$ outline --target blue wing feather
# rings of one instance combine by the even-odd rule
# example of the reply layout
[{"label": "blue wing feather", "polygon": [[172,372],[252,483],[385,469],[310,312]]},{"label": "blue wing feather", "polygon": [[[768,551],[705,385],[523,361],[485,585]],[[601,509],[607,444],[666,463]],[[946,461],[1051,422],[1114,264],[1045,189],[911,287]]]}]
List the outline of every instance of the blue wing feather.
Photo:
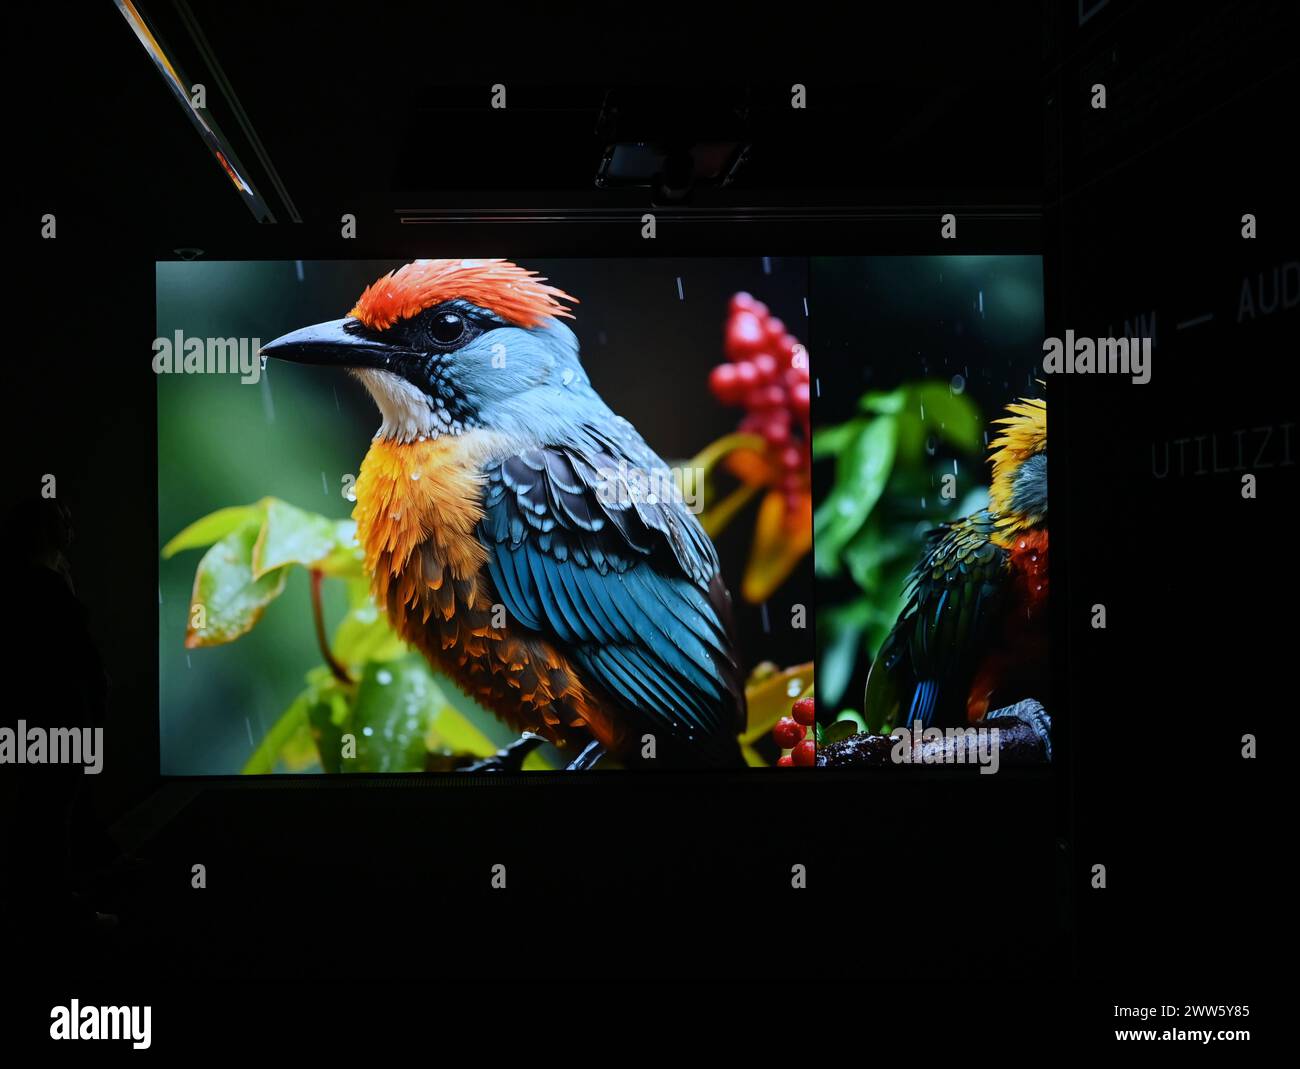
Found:
[{"label": "blue wing feather", "polygon": [[532,448],[489,467],[478,536],[489,549],[488,573],[511,618],[557,642],[603,691],[676,739],[705,747],[722,742],[732,748],[745,720],[743,683],[729,633],[728,606],[713,545],[679,500],[628,500],[595,483],[597,473],[638,468],[668,474],[662,463],[624,422],[619,436],[589,434],[587,447],[555,446]]}]

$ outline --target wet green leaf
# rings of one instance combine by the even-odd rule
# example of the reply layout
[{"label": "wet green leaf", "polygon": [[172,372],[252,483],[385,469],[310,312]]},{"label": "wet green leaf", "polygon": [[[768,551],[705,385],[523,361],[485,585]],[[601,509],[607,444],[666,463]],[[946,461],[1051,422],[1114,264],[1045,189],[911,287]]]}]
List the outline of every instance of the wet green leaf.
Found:
[{"label": "wet green leaf", "polygon": [[298,731],[309,724],[308,713],[316,698],[314,690],[310,688],[298,696],[261,741],[242,769],[242,774],[250,775],[273,773],[281,752]]},{"label": "wet green leaf", "polygon": [[255,578],[252,563],[253,551],[262,523],[260,517],[255,516],[224,537],[209,549],[198,566],[192,595],[185,642],[188,649],[224,644],[232,641],[253,628],[267,605],[284,590],[288,568],[279,568]]},{"label": "wet green leaf", "polygon": [[845,739],[857,733],[859,729],[851,720],[838,720],[823,729],[820,741],[824,744],[828,745]]},{"label": "wet green leaf", "polygon": [[818,460],[833,456],[838,456],[865,428],[867,421],[862,419],[854,419],[838,425],[815,430],[813,434],[812,459]]},{"label": "wet green leaf", "polygon": [[855,711],[846,709],[841,711],[837,716],[835,723],[848,723],[852,729],[850,733],[859,733],[867,730],[865,722],[861,715]]},{"label": "wet green leaf", "polygon": [[260,518],[264,513],[263,502],[254,505],[236,506],[220,509],[190,524],[168,542],[161,551],[161,556],[166,560],[184,550],[212,545],[241,527],[254,518]]},{"label": "wet green leaf", "polygon": [[[346,699],[343,695],[332,692],[327,692],[314,698],[308,709],[308,717],[313,737],[316,743],[323,771],[327,773],[339,773],[342,769],[342,737],[347,726],[346,715],[339,717],[340,705],[345,705]],[[358,756],[361,749],[358,741]]]},{"label": "wet green leaf", "polygon": [[265,521],[254,549],[253,558],[254,575],[259,576],[289,564],[311,565],[323,559],[336,548],[335,522],[322,516],[307,512],[278,499],[267,498]]},{"label": "wet green leaf", "polygon": [[862,640],[870,613],[870,605],[864,599],[849,606],[829,611],[819,629],[823,639],[818,662],[819,693],[825,706],[836,705],[844,693],[860,655]]},{"label": "wet green leaf", "polygon": [[881,416],[868,424],[840,457],[835,483],[831,492],[817,510],[814,519],[816,568],[823,574],[838,574],[842,550],[861,528],[880,499],[887,483],[894,462],[897,428],[895,417]]},{"label": "wet green leaf", "polygon": [[356,538],[356,523],[351,519],[332,521],[333,546],[328,555],[314,563],[326,576],[349,579],[366,578],[363,566],[364,552]]},{"label": "wet green leaf", "polygon": [[889,392],[873,391],[867,393],[859,400],[859,407],[864,411],[877,415],[895,415],[903,411],[907,402],[907,393],[905,388],[900,388]]},{"label": "wet green leaf", "polygon": [[352,727],[357,739],[357,766],[361,772],[407,772],[424,770],[426,751],[425,738],[438,712],[446,703],[426,664],[417,656],[398,661],[367,664],[359,684],[352,719]]},{"label": "wet green leaf", "polygon": [[334,656],[344,665],[357,670],[364,662],[385,662],[400,658],[408,652],[408,648],[393,629],[385,613],[380,611],[367,592],[362,602],[350,608],[336,629],[332,649]]},{"label": "wet green leaf", "polygon": [[898,449],[900,457],[909,467],[920,463],[925,455],[925,444],[930,437],[947,442],[966,452],[977,452],[982,446],[981,417],[977,406],[966,394],[955,394],[946,383],[934,381],[909,383],[905,388],[907,402],[899,416],[900,423]]},{"label": "wet green leaf", "polygon": [[908,555],[916,555],[918,547],[914,538],[907,537],[897,530],[888,531],[872,517],[845,548],[842,554],[843,562],[859,587],[867,594],[874,595],[880,592],[881,568]]},{"label": "wet green leaf", "polygon": [[[435,716],[428,741],[434,749],[457,754],[471,754],[477,757],[491,756],[497,748],[489,738],[455,708],[450,704],[444,704]],[[542,760],[536,751],[525,759],[524,768],[536,767],[549,768],[549,763]]]}]

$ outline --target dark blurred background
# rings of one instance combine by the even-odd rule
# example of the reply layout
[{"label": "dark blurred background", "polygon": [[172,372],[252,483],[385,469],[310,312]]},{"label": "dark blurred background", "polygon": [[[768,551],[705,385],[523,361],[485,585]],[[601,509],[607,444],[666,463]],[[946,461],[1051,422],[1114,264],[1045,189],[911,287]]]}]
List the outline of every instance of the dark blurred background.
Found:
[{"label": "dark blurred background", "polygon": [[932,380],[952,385],[954,393],[967,395],[987,414],[1015,396],[1039,396],[1044,318],[1042,256],[993,255],[901,256],[814,257],[810,263],[817,310],[829,321],[817,330],[816,374],[821,386],[816,405],[816,427],[841,423],[858,411],[862,395],[870,390],[889,391],[907,381]]}]

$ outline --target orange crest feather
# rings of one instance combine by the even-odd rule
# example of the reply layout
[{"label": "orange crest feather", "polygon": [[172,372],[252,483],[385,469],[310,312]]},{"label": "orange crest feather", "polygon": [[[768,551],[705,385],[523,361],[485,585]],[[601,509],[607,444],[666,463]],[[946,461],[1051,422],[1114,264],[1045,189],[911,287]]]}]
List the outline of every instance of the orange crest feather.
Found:
[{"label": "orange crest feather", "polygon": [[365,290],[349,314],[372,329],[383,330],[399,320],[411,317],[430,307],[451,299],[462,298],[521,327],[533,328],[548,318],[559,316],[573,317],[559,300],[577,303],[577,299],[557,288],[545,284],[546,279],[505,259],[431,259],[414,261],[380,278]]}]

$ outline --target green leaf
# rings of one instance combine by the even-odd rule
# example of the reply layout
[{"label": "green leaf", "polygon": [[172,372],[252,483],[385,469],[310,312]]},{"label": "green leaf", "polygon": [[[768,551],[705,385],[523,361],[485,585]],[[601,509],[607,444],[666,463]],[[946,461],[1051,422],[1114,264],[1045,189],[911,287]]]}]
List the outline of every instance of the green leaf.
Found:
[{"label": "green leaf", "polygon": [[356,668],[367,662],[385,662],[401,658],[408,652],[408,648],[393,629],[386,615],[377,608],[367,591],[363,602],[350,608],[336,630],[332,646],[335,657],[346,666]]},{"label": "green leaf", "polygon": [[825,575],[838,573],[841,552],[867,520],[883,493],[894,462],[897,425],[894,417],[882,416],[870,422],[841,456],[833,489],[817,510],[814,519],[816,568]]},{"label": "green leaf", "polygon": [[309,688],[299,695],[261,741],[244,766],[242,775],[266,774],[274,772],[281,751],[299,730],[308,725],[308,713],[316,698],[315,688]]},{"label": "green leaf", "polygon": [[978,408],[968,395],[954,393],[947,384],[939,382],[925,382],[912,389],[912,400],[919,405],[924,405],[927,423],[933,425],[937,434],[964,451],[973,452],[980,448],[982,424]]},{"label": "green leaf", "polygon": [[842,559],[856,583],[865,593],[873,595],[880,591],[880,572],[883,567],[909,554],[915,555],[918,551],[916,539],[892,529],[888,534],[874,516],[843,550]]},{"label": "green leaf", "polygon": [[200,561],[195,577],[185,642],[187,648],[197,648],[230,643],[253,628],[267,605],[284,591],[288,568],[280,568],[255,578],[252,565],[253,552],[262,524],[260,517],[255,516],[212,546]]},{"label": "green leaf", "polygon": [[982,423],[978,407],[970,397],[964,394],[954,394],[947,383],[928,380],[911,383],[904,387],[907,397],[906,405],[900,414],[899,453],[910,465],[921,462],[925,442],[930,435],[947,441],[965,452],[977,452],[981,446]]},{"label": "green leaf", "polygon": [[[437,692],[435,713],[425,740],[426,748],[459,754],[469,753],[476,757],[488,757],[513,738],[513,732],[501,726],[493,715],[435,672],[430,672],[421,659],[415,657],[415,663],[425,671]],[[334,634],[333,652],[336,657],[356,673],[368,662],[380,665],[409,657],[409,647],[393,629],[386,614],[378,610],[370,594],[369,579],[348,582],[348,610]],[[487,734],[479,725],[486,724],[497,731],[497,740]],[[551,767],[543,758],[532,762],[532,767]]]},{"label": "green leaf", "polygon": [[334,545],[329,554],[313,564],[328,576],[351,579],[366,577],[363,566],[364,552],[356,538],[356,523],[352,520],[333,521],[333,533]]},{"label": "green leaf", "polygon": [[865,722],[862,716],[855,711],[846,709],[841,711],[837,716],[835,723],[846,723],[850,725],[851,729],[850,734],[862,732],[867,730]]},{"label": "green leaf", "polygon": [[292,773],[299,773],[309,771],[316,771],[321,768],[319,752],[311,732],[309,719],[304,718],[299,727],[281,744],[274,769]]},{"label": "green leaf", "polygon": [[906,603],[906,591],[913,561],[905,556],[897,559],[883,569],[878,589],[872,601],[873,611],[867,623],[867,654],[874,660],[877,652],[895,625]]},{"label": "green leaf", "polygon": [[258,577],[286,565],[295,563],[310,566],[323,559],[336,548],[335,522],[325,517],[307,512],[278,499],[267,498],[265,521],[253,552],[253,574]]},{"label": "green leaf", "polygon": [[351,725],[357,739],[357,763],[360,770],[372,772],[407,772],[424,770],[427,750],[425,739],[437,714],[447,703],[424,661],[417,656],[399,661],[367,664],[358,687]]},{"label": "green leaf", "polygon": [[903,411],[906,405],[907,397],[905,388],[900,388],[889,392],[871,391],[864,395],[859,402],[859,407],[864,411],[877,415],[895,415]]},{"label": "green leaf", "polygon": [[865,599],[846,607],[826,613],[821,629],[824,639],[818,663],[819,692],[826,706],[832,706],[838,703],[847,686],[857,662],[870,605]]},{"label": "green leaf", "polygon": [[[325,771],[338,772],[341,758],[341,738],[351,721],[352,692],[335,677],[327,666],[316,665],[306,673],[306,686],[263,739],[244,767],[243,774],[273,773],[281,762],[304,767],[318,760]],[[304,748],[313,756],[306,760]]]},{"label": "green leaf", "polygon": [[[434,749],[457,754],[468,753],[478,757],[491,756],[498,749],[489,738],[455,708],[449,704],[445,704],[434,718],[430,740]],[[542,762],[540,767],[549,768],[549,763]],[[537,757],[536,753],[528,755],[530,758]],[[525,768],[530,767],[526,759]]]},{"label": "green leaf", "polygon": [[839,425],[818,429],[813,432],[812,458],[816,460],[839,455],[864,428],[867,422],[858,418]]},{"label": "green leaf", "polygon": [[348,710],[346,696],[337,691],[324,691],[311,702],[308,712],[308,719],[320,758],[323,771],[336,774],[342,771],[342,736],[348,726]]},{"label": "green leaf", "polygon": [[856,724],[849,720],[840,719],[827,726],[822,733],[821,742],[828,745],[842,740],[858,733],[859,729]]},{"label": "green leaf", "polygon": [[486,753],[490,753],[516,740],[518,733],[500,720],[477,701],[464,693],[460,688],[448,681],[441,688],[446,706],[471,727],[490,741],[492,747]]},{"label": "green leaf", "polygon": [[252,505],[227,507],[216,511],[190,524],[168,542],[161,551],[161,556],[166,560],[183,550],[209,546],[233,532],[255,517],[260,519],[264,510],[263,502]]}]

